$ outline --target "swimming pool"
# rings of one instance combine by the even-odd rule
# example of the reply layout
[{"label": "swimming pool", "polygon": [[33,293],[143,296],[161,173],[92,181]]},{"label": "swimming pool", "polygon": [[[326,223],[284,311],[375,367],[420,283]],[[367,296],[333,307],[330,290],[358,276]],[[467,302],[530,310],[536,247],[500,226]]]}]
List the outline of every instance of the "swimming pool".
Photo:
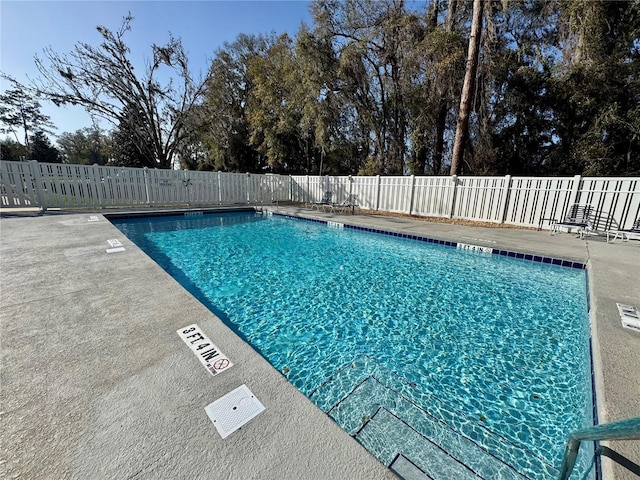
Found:
[{"label": "swimming pool", "polygon": [[[592,424],[592,400],[585,270],[457,249],[441,245],[347,229],[328,228],[326,224],[250,213],[112,220],[114,224],[263,355],[297,387],[387,465],[393,462],[401,442],[411,445],[404,452],[416,463],[423,457],[433,458],[434,444],[459,458],[489,452],[493,465],[472,466],[471,471],[486,478],[497,469],[506,468],[503,478],[552,478],[561,461],[566,439],[571,430]],[[582,470],[588,468],[588,456],[583,449]]]}]

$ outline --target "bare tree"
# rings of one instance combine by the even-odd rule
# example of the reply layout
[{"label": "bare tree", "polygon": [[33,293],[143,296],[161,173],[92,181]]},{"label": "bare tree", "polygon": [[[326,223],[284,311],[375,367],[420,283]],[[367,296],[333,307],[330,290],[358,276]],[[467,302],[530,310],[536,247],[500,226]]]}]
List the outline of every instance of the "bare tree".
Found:
[{"label": "bare tree", "polygon": [[473,15],[468,50],[465,74],[460,104],[459,113],[454,141],[450,175],[457,175],[463,159],[465,143],[468,135],[470,110],[476,81],[476,74],[480,49],[482,28],[483,0],[474,0],[473,5]]},{"label": "bare tree", "polygon": [[[37,85],[38,90],[57,105],[81,105],[92,115],[106,119],[115,126],[132,121],[137,125],[134,141],[147,158],[147,166],[162,168],[171,168],[176,150],[188,133],[187,120],[190,111],[201,99],[209,74],[203,79],[194,79],[188,67],[188,60],[180,40],[170,36],[168,43],[163,46],[152,45],[153,58],[146,63],[143,75],[138,76],[129,57],[130,51],[123,38],[130,29],[133,18],[130,14],[125,17],[119,30],[114,32],[102,26],[96,27],[102,38],[102,43],[97,47],[84,43],[78,43],[69,55],[59,54],[48,48],[43,51],[48,63],[36,56],[36,64],[43,77]],[[166,76],[166,69],[172,73]]]}]

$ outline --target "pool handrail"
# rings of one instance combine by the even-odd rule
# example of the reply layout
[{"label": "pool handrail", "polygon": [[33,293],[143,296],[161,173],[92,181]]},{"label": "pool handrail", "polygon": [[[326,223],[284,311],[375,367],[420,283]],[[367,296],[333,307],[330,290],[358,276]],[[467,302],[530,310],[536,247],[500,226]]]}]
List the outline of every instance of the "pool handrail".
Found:
[{"label": "pool handrail", "polygon": [[559,480],[568,480],[575,464],[579,449],[582,441],[624,440],[640,440],[640,417],[634,417],[628,419],[599,425],[572,432],[569,437],[560,473]]}]

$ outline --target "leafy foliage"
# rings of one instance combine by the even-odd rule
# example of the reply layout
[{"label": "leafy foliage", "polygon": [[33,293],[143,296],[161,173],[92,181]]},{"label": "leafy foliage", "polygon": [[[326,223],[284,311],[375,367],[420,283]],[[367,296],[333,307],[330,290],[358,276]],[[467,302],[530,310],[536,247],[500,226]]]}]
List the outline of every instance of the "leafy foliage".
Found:
[{"label": "leafy foliage", "polygon": [[275,40],[270,37],[246,35],[242,34],[232,43],[226,43],[222,49],[218,50],[211,67],[211,76],[207,85],[207,90],[203,113],[209,120],[203,129],[200,139],[208,152],[208,162],[211,167],[217,170],[244,172],[260,172],[266,165],[266,158],[253,147],[250,141],[250,128],[247,116],[247,106],[253,87],[248,71],[250,62],[256,57],[265,56],[268,46]]},{"label": "leafy foliage", "polygon": [[109,160],[111,153],[111,139],[106,135],[97,127],[80,129],[73,133],[65,132],[58,137],[57,142],[64,163],[74,164],[99,165],[105,165]]},{"label": "leafy foliage", "polygon": [[10,139],[11,138],[7,138],[0,141],[0,160],[13,161],[20,161],[28,159],[28,151],[26,147],[18,142]]},{"label": "leafy foliage", "polygon": [[122,117],[118,126],[112,133],[112,157],[109,163],[110,166],[139,167],[155,167],[156,163],[154,158],[149,156],[148,150],[142,146],[147,145],[154,141],[148,135],[148,131],[139,123],[140,115],[136,105],[128,105],[123,110]]}]

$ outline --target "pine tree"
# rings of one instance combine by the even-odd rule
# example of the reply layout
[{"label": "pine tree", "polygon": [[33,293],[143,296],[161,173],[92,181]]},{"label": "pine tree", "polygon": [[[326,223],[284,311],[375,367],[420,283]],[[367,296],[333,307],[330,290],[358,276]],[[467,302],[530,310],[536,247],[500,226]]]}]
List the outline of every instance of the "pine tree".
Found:
[{"label": "pine tree", "polygon": [[52,144],[48,137],[41,131],[37,131],[30,137],[31,144],[30,159],[46,163],[62,163],[62,158],[59,151]]},{"label": "pine tree", "polygon": [[18,136],[18,130],[22,130],[23,134],[24,144],[29,151],[30,147],[30,140],[32,135],[36,132],[52,133],[53,125],[48,117],[41,112],[41,104],[30,90],[13,79],[5,77],[5,79],[13,83],[14,88],[6,90],[0,97],[0,133],[13,134],[17,142],[21,142]]},{"label": "pine tree", "polygon": [[135,105],[128,105],[123,111],[122,118],[118,126],[112,134],[112,157],[108,165],[130,167],[149,167],[154,168],[158,165],[155,159],[151,158],[148,152],[154,150],[143,147],[153,141],[147,137],[145,142],[146,132],[139,122],[139,117]]}]

